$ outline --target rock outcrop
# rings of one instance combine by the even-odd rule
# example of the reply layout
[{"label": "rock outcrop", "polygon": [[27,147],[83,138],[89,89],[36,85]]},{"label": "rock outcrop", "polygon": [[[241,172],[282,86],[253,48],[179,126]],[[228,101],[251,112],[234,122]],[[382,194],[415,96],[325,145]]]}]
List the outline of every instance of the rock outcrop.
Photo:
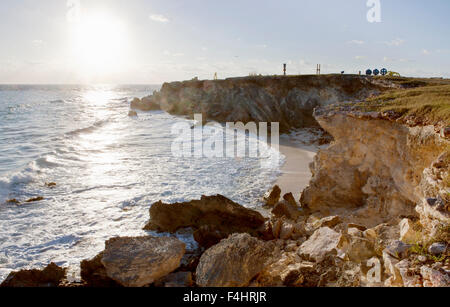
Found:
[{"label": "rock outcrop", "polygon": [[172,114],[192,116],[197,113],[202,114],[207,121],[230,122],[279,122],[281,131],[287,131],[291,129],[318,125],[312,115],[314,108],[344,101],[359,101],[395,85],[388,82],[381,82],[362,76],[323,75],[321,76],[299,76],[279,77],[275,76],[234,78],[224,80],[208,81],[202,81],[194,80],[181,82],[165,83],[159,92],[155,92],[149,99],[160,105],[162,109]]},{"label": "rock outcrop", "polygon": [[101,261],[105,268],[106,273],[108,277],[127,287],[140,287],[148,285],[176,270],[180,265],[181,260],[185,252],[185,244],[177,239],[165,237],[158,238],[147,236],[149,237],[135,237],[137,238],[124,237],[114,238],[107,241],[105,249]]},{"label": "rock outcrop", "polygon": [[208,197],[204,196],[200,199],[185,203],[165,204],[161,202],[153,204],[150,209],[150,221],[144,229],[165,232],[169,232],[173,233],[182,228],[187,228],[191,227],[197,231],[196,237],[200,243],[204,244],[208,247],[217,243],[222,239],[234,233],[248,233],[252,235],[257,236],[265,222],[265,218],[258,212],[246,208],[220,195]]},{"label": "rock outcrop", "polygon": [[65,279],[66,275],[66,270],[60,267],[54,263],[52,263],[42,270],[32,269],[34,270],[22,270],[18,272],[12,272],[0,286],[0,287],[19,288],[38,287],[42,288],[47,287],[58,287],[61,282]]},{"label": "rock outcrop", "polygon": [[160,105],[156,102],[152,96],[148,96],[141,99],[137,98],[133,99],[130,105],[131,109],[135,109],[143,111],[154,111],[161,110],[161,109]]},{"label": "rock outcrop", "polygon": [[274,243],[262,241],[247,234],[234,234],[217,245],[207,250],[202,256],[196,272],[197,279],[196,280],[197,285],[204,287],[241,287],[248,286],[251,280],[259,274],[272,260],[275,255]]},{"label": "rock outcrop", "polygon": [[[383,117],[382,113],[370,114],[333,108],[317,109],[315,115],[321,125],[333,136],[335,140],[329,148],[320,151],[316,157],[312,166],[313,177],[309,187],[303,192],[301,201],[302,205],[327,214],[331,212],[342,212],[354,222],[370,228],[385,222],[389,222],[396,218],[407,217],[420,217],[421,223],[430,232],[435,231],[438,225],[450,225],[450,212],[444,207],[436,204],[448,202],[449,188],[443,180],[448,174],[449,159],[444,157],[450,150],[450,141],[440,136],[432,126],[422,127],[410,127]],[[430,206],[430,197],[438,200]]]}]

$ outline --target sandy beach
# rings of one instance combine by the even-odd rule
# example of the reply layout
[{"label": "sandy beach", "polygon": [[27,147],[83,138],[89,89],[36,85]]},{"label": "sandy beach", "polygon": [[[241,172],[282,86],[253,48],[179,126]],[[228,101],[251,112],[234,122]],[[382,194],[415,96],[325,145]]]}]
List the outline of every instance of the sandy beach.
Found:
[{"label": "sandy beach", "polygon": [[302,135],[305,137],[304,133],[285,135],[280,137],[280,152],[286,157],[286,161],[281,170],[282,174],[278,179],[276,183],[282,190],[282,195],[292,192],[296,200],[299,200],[301,193],[309,184],[311,177],[311,172],[309,167],[320,147],[313,145],[306,145],[299,136]]}]

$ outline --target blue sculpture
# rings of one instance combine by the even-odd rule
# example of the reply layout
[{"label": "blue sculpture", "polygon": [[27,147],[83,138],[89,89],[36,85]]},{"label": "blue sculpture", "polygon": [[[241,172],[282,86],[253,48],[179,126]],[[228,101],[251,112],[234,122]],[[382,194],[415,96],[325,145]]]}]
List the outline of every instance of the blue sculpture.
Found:
[{"label": "blue sculpture", "polygon": [[374,69],[373,74],[376,76],[380,74],[380,71],[378,69]]},{"label": "blue sculpture", "polygon": [[370,76],[371,74],[372,76],[372,70],[368,69],[366,71],[366,75]]},{"label": "blue sculpture", "polygon": [[386,76],[388,72],[386,68],[382,68],[384,69],[381,69],[381,75],[385,76],[385,74]]}]

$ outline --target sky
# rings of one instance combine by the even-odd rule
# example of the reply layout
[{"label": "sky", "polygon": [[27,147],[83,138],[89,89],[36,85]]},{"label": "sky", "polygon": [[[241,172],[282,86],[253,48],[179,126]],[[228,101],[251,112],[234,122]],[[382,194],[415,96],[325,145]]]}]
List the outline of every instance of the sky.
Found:
[{"label": "sky", "polygon": [[216,71],[219,78],[257,74],[270,75],[282,73],[282,65],[286,62],[288,74],[315,74],[316,64],[322,64],[322,73],[356,73],[371,68],[386,68],[406,76],[437,77],[450,77],[450,0],[379,0],[380,8],[377,22],[368,22],[368,0],[126,0],[1,0],[0,8],[0,83],[43,84],[103,83],[114,84],[157,84],[168,81],[193,79],[212,79]]}]

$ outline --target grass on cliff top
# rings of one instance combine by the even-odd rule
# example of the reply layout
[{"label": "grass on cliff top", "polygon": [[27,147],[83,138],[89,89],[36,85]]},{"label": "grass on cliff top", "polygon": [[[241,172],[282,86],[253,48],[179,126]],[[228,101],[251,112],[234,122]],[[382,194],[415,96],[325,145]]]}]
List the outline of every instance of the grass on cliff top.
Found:
[{"label": "grass on cliff top", "polygon": [[400,119],[415,118],[424,124],[438,124],[450,126],[450,80],[416,79],[404,79],[402,80],[393,81],[398,84],[407,84],[405,89],[400,89],[388,91],[378,96],[367,99],[365,103],[359,105],[367,111],[393,111],[397,113]]}]

